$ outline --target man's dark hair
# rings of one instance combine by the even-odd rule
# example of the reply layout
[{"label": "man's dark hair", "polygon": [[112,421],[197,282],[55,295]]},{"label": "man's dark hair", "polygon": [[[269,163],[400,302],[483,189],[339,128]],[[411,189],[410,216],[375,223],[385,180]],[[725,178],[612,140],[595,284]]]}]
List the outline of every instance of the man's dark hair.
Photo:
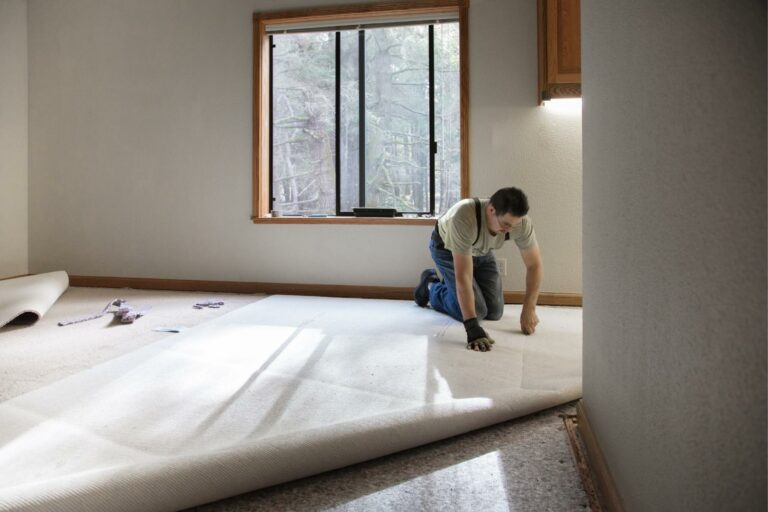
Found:
[{"label": "man's dark hair", "polygon": [[529,206],[527,197],[523,191],[514,187],[501,188],[493,194],[490,199],[491,204],[497,212],[497,214],[502,216],[508,213],[515,217],[523,217],[529,212]]}]

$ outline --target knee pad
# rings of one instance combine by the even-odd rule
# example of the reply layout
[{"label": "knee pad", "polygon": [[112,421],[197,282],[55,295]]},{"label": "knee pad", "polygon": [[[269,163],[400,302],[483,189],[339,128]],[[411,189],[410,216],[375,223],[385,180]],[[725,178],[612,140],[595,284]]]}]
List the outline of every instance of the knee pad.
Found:
[{"label": "knee pad", "polygon": [[500,309],[491,311],[489,311],[486,315],[484,319],[493,321],[498,320],[503,316],[503,308]]},{"label": "knee pad", "polygon": [[498,297],[494,297],[494,300],[486,301],[486,320],[499,320],[503,316],[504,308],[504,301],[503,295]]}]

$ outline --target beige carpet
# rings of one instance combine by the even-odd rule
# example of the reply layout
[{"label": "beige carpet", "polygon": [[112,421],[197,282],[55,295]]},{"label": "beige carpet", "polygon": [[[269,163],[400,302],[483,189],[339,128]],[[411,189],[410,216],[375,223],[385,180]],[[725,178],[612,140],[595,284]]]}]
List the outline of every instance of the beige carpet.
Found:
[{"label": "beige carpet", "polygon": [[[0,510],[176,510],[376,457],[489,425],[578,398],[581,391],[581,309],[540,308],[541,327],[532,338],[519,334],[519,308],[509,306],[503,320],[486,324],[498,342],[493,353],[476,353],[465,350],[463,327],[447,317],[402,301],[272,296],[178,334],[172,335],[0,403]],[[89,324],[59,328],[68,336]],[[141,318],[131,328],[140,329]]]},{"label": "beige carpet", "polygon": [[[0,402],[36,389],[167,337],[168,333],[153,330],[163,326],[180,326],[193,327],[261,299],[264,295],[242,294],[213,294],[208,293],[125,289],[69,287],[42,318],[33,325],[23,324],[10,324],[0,329]],[[140,308],[151,307],[145,316],[131,324],[119,324],[111,314],[95,320],[60,328],[57,323],[94,315],[102,311],[106,304],[116,298],[122,298]],[[221,309],[193,309],[196,302],[219,298],[226,302]]]},{"label": "beige carpet", "polygon": [[69,283],[68,275],[63,271],[47,273],[4,280],[0,280],[0,328],[15,320],[30,324],[35,322],[45,314],[67,288]]}]

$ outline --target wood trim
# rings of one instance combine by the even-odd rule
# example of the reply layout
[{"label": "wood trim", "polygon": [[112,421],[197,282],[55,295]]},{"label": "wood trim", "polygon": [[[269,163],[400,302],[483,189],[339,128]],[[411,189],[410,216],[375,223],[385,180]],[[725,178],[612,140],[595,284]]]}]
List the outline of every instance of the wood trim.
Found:
[{"label": "wood trim", "polygon": [[[561,306],[582,307],[582,295],[573,293],[544,292],[539,294],[537,305]],[[523,304],[525,296],[525,291],[504,291],[504,302],[507,304]]]},{"label": "wood trim", "polygon": [[[70,286],[83,287],[124,288],[179,291],[197,291],[227,293],[255,293],[338,297],[413,300],[413,287],[398,287],[281,283],[193,280],[99,276],[69,276]],[[581,304],[581,296],[576,294],[552,293],[540,293],[538,305],[572,306]],[[504,292],[505,303],[521,304],[524,296],[524,292]]]},{"label": "wood trim", "polygon": [[333,20],[343,20],[353,18],[365,18],[394,16],[414,14],[450,13],[455,12],[460,0],[415,0],[408,2],[404,1],[394,2],[383,2],[367,4],[358,4],[309,8],[303,8],[280,11],[265,12],[261,13],[261,18],[270,26],[292,23]]},{"label": "wood trim", "polygon": [[[462,198],[469,197],[469,66],[468,39],[468,14],[469,0],[416,0],[407,2],[387,2],[254,13],[253,66],[253,96],[252,215],[253,223],[261,223],[269,214],[269,189],[267,185],[269,178],[268,143],[269,121],[268,86],[268,74],[261,64],[268,61],[268,46],[265,42],[267,37],[266,32],[268,26],[299,22],[368,17],[383,17],[410,14],[459,12],[460,62],[460,108],[461,186],[460,193]],[[306,224],[326,223],[313,221]],[[278,223],[300,223],[282,221]],[[398,222],[387,222],[394,225]]]},{"label": "wood trim", "polygon": [[597,489],[603,509],[612,512],[624,512],[624,508],[623,503],[613,480],[608,467],[589,421],[583,403],[582,399],[576,405],[578,428],[580,436],[586,450],[589,464]]},{"label": "wood trim", "polygon": [[260,14],[254,14],[254,23],[253,76],[254,83],[253,118],[253,149],[252,153],[253,177],[252,217],[262,217],[268,214],[269,204],[269,188],[267,184],[269,173],[269,154],[268,150],[269,138],[269,129],[268,125],[269,113],[269,104],[268,85],[269,75],[260,63],[268,61],[269,46],[268,47],[264,21]]},{"label": "wood trim", "polygon": [[546,59],[547,49],[546,45],[547,41],[545,36],[546,32],[545,9],[544,0],[537,0],[537,39],[538,61],[538,87],[537,91],[538,103],[539,107],[546,98],[544,98],[546,85]]},{"label": "wood trim", "polygon": [[4,277],[0,277],[0,281],[12,279],[16,279],[17,278],[30,276],[35,274],[26,273],[28,274],[23,274],[10,276]]},{"label": "wood trim", "polygon": [[261,65],[261,48],[263,40],[263,32],[259,14],[254,14],[253,21],[253,77],[252,130],[252,217],[261,216],[260,205],[262,205],[261,196],[262,181],[260,177],[262,147],[260,141],[263,126],[261,121],[262,111],[260,100],[262,96]]},{"label": "wood trim", "polygon": [[432,218],[383,217],[355,217],[351,216],[309,217],[295,217],[291,216],[283,217],[274,217],[267,216],[263,217],[253,217],[252,220],[254,224],[322,224],[345,225],[408,225],[412,226],[427,225],[435,225],[437,218]]},{"label": "wood trim", "polygon": [[460,190],[460,197],[465,198],[470,197],[470,175],[469,168],[470,164],[469,153],[469,82],[469,0],[461,0],[459,4],[459,49],[460,89],[460,146],[461,150],[460,175],[461,179]]},{"label": "wood trim", "polygon": [[547,99],[580,98],[582,95],[581,88],[581,84],[575,83],[571,84],[550,84],[546,91]]},{"label": "wood trim", "polygon": [[157,290],[186,291],[198,291],[228,293],[254,293],[343,297],[412,299],[412,289],[408,289],[408,296],[404,295],[405,288],[373,286],[329,285],[225,281],[189,280],[121,277],[95,276],[70,276],[70,285],[87,287],[126,288]]}]

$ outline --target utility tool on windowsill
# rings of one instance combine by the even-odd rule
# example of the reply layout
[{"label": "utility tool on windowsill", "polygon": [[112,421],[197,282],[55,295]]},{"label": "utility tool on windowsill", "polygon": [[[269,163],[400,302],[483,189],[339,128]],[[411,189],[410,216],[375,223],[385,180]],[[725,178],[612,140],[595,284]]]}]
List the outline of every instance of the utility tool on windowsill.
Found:
[{"label": "utility tool on windowsill", "polygon": [[376,208],[362,207],[352,208],[355,217],[393,217],[400,216],[403,214],[399,214],[395,208]]}]

